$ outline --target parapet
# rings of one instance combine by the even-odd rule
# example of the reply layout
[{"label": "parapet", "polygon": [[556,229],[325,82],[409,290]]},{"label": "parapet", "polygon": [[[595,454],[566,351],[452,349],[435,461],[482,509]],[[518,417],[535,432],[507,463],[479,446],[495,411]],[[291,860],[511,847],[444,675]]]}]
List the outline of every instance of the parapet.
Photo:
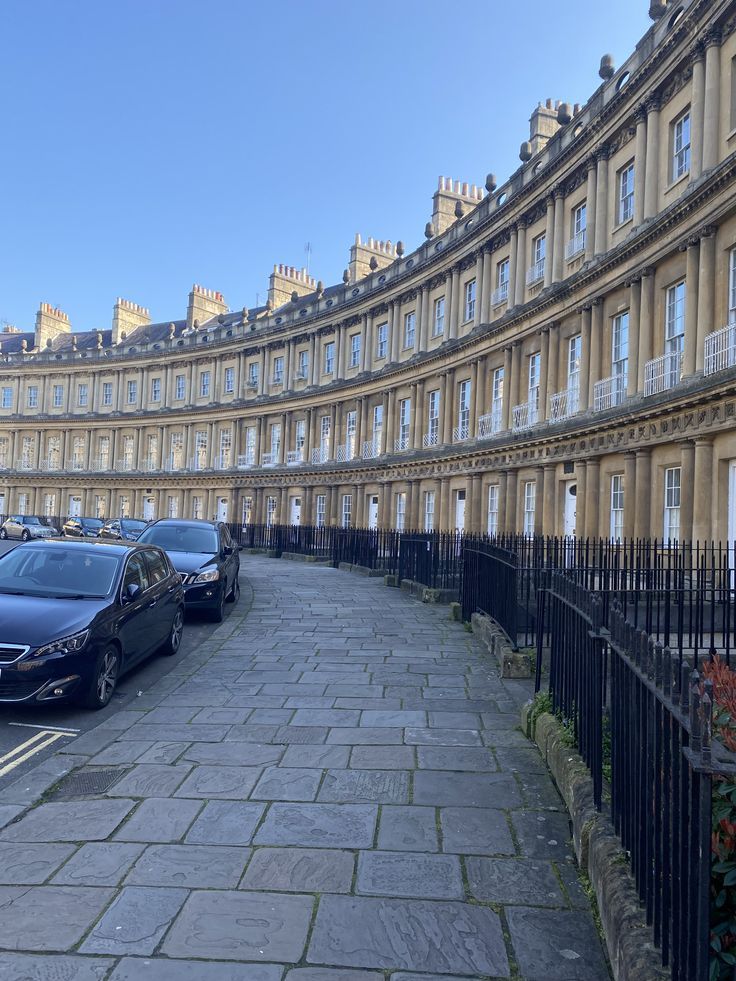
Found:
[{"label": "parapet", "polygon": [[194,284],[188,298],[187,317],[187,328],[192,328],[195,320],[200,324],[218,315],[228,313],[228,307],[221,292],[213,290]]},{"label": "parapet", "polygon": [[293,293],[303,296],[315,292],[317,285],[316,279],[310,276],[306,268],[299,269],[283,264],[275,264],[269,279],[268,299],[272,304],[272,310],[291,302]]},{"label": "parapet", "polygon": [[438,188],[433,197],[433,212],[431,221],[435,235],[440,235],[458,219],[466,209],[469,210],[477,206],[483,198],[484,194],[482,186],[449,178],[441,175],[438,181]]},{"label": "parapet", "polygon": [[71,332],[71,323],[68,315],[59,308],[47,303],[42,302],[36,315],[35,328],[35,349],[45,348],[48,340],[52,341],[59,334]]},{"label": "parapet", "polygon": [[354,243],[350,249],[349,274],[349,282],[353,283],[365,277],[375,270],[384,268],[392,263],[397,257],[396,245],[389,240],[381,240],[370,237],[364,242],[361,237],[360,233],[356,233]]},{"label": "parapet", "polygon": [[112,327],[111,343],[116,346],[122,339],[124,335],[129,335],[137,328],[151,323],[150,310],[131,301],[118,297],[114,305]]}]

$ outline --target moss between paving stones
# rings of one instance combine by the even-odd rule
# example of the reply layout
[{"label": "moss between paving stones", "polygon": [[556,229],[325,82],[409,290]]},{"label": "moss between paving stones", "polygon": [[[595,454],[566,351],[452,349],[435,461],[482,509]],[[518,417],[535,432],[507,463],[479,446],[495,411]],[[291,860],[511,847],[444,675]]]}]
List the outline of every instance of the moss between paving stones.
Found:
[{"label": "moss between paving stones", "polygon": [[647,927],[625,856],[606,814],[597,812],[594,805],[592,780],[583,759],[569,746],[569,740],[560,721],[548,712],[535,717],[533,702],[523,706],[521,717],[523,731],[539,748],[565,802],[573,827],[573,844],[580,867],[588,877],[596,899],[604,938],[616,981],[666,981],[671,978],[670,971],[661,966],[660,955],[654,945],[651,928]]}]

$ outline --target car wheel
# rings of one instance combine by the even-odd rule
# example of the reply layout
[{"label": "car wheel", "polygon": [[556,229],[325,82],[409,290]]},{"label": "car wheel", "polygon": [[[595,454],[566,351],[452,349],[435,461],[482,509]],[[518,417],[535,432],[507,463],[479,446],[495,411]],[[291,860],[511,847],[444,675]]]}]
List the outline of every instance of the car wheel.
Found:
[{"label": "car wheel", "polygon": [[232,588],[228,596],[228,601],[234,604],[238,601],[240,594],[240,589],[239,580],[237,576],[234,580]]},{"label": "car wheel", "polygon": [[220,593],[216,607],[210,611],[210,620],[213,622],[218,623],[222,622],[224,618],[225,596],[225,587],[224,585],[220,592]]},{"label": "car wheel", "polygon": [[0,539],[5,540],[7,540],[8,536],[7,531],[3,528],[1,529],[0,530]]},{"label": "car wheel", "polygon": [[172,656],[176,654],[180,647],[183,633],[184,613],[183,608],[179,607],[173,620],[171,628],[163,649],[163,653],[167,656]]},{"label": "car wheel", "polygon": [[22,533],[21,538],[23,542],[27,542],[30,538],[30,534],[28,530],[24,530]]},{"label": "car wheel", "polygon": [[102,652],[98,658],[90,686],[82,703],[88,708],[96,710],[104,708],[109,702],[114,692],[117,683],[120,667],[120,652],[115,646],[109,646]]}]

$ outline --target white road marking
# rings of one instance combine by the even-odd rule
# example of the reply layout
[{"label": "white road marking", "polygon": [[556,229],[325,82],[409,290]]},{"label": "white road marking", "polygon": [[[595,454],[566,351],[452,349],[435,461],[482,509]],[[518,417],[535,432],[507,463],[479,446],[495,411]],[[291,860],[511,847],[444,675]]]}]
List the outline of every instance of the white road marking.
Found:
[{"label": "white road marking", "polygon": [[[0,767],[0,777],[10,772],[18,766],[39,752],[46,748],[65,735],[65,733],[43,731],[20,745],[0,759],[0,763],[10,760],[5,766]],[[26,752],[19,756],[16,755],[30,745]]]},{"label": "white road marking", "polygon": [[14,722],[9,722],[8,725],[19,727],[23,727],[37,729],[50,732],[56,732],[72,734],[76,734],[80,732],[80,730],[71,728],[54,726],[48,726],[29,724]]}]

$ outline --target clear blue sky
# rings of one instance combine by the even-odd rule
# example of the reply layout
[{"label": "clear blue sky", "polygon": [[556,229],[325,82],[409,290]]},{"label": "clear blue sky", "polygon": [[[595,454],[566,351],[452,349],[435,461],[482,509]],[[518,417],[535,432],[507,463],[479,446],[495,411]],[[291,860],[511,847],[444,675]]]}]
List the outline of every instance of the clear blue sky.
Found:
[{"label": "clear blue sky", "polygon": [[40,300],[61,305],[79,331],[109,326],[118,294],[150,308],[155,321],[182,317],[193,281],[222,292],[233,309],[263,301],[274,261],[301,267],[307,240],[312,243],[311,273],[329,284],[340,280],[355,232],[404,242],[408,251],[420,243],[439,174],[481,184],[490,169],[503,181],[519,166],[518,147],[528,136],[528,117],[538,101],[549,97],[584,103],[597,87],[600,55],[610,51],[621,65],[649,25],[647,1],[521,0],[509,3],[496,0],[374,0],[370,3],[330,0],[5,0],[0,15],[3,84],[0,99],[3,139],[0,209],[0,319],[29,330]]}]

